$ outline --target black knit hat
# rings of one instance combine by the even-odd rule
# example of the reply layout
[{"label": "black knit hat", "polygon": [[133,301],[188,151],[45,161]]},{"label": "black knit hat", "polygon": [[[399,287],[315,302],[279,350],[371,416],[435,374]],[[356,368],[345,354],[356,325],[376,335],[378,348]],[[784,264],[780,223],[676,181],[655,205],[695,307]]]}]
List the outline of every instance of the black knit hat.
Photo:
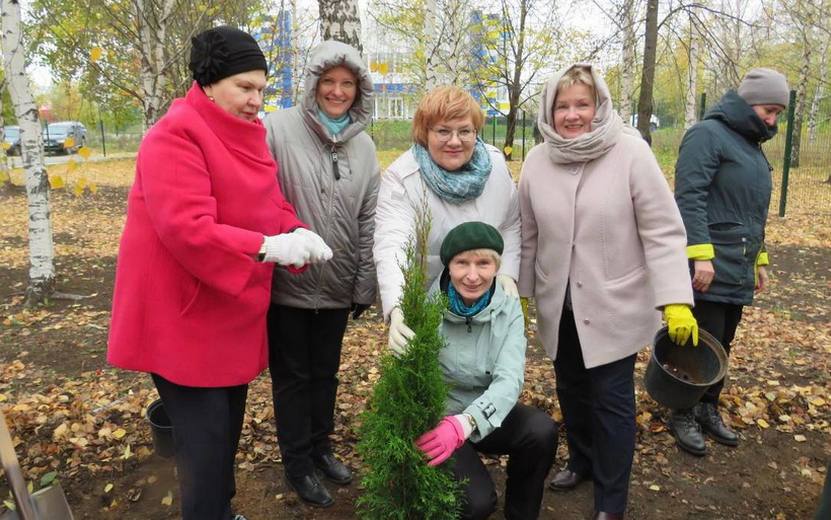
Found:
[{"label": "black knit hat", "polygon": [[465,251],[480,249],[491,249],[502,255],[504,244],[500,232],[492,226],[483,222],[471,221],[459,225],[449,231],[442,243],[440,250],[440,257],[443,265],[447,266],[454,256]]},{"label": "black knit hat", "polygon": [[264,55],[254,38],[246,32],[229,26],[219,26],[202,32],[191,39],[192,45],[189,67],[193,74],[193,78],[202,86],[210,85],[235,74],[259,69],[268,72],[268,68]]}]

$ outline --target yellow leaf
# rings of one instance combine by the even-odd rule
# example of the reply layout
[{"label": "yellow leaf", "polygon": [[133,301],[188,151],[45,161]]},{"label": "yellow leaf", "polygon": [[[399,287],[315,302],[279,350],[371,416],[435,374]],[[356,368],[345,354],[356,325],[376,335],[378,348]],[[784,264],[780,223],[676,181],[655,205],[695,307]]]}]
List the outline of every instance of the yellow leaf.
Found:
[{"label": "yellow leaf", "polygon": [[763,419],[759,418],[761,419],[757,419],[757,423],[761,428],[766,429],[769,427],[769,423]]},{"label": "yellow leaf", "polygon": [[5,141],[3,142],[2,143],[2,148],[5,150],[7,150],[11,148],[11,143]]},{"label": "yellow leaf", "polygon": [[124,453],[122,457],[125,461],[126,460],[132,457],[132,455],[131,446],[128,444],[124,451]]},{"label": "yellow leaf", "polygon": [[97,62],[102,57],[103,51],[100,47],[93,47],[90,51],[90,60],[93,62]]},{"label": "yellow leaf", "polygon": [[827,403],[826,402],[823,398],[819,397],[816,397],[809,402],[814,405],[819,407],[823,406]]},{"label": "yellow leaf", "polygon": [[67,137],[64,142],[64,148],[66,149],[74,147],[75,143],[74,138],[70,137]]},{"label": "yellow leaf", "polygon": [[89,188],[90,193],[94,194],[97,193],[97,185],[94,183],[90,182],[87,186],[88,190]]},{"label": "yellow leaf", "polygon": [[268,113],[275,112],[276,110],[276,108],[274,106],[270,105],[266,105],[264,108],[264,112]]},{"label": "yellow leaf", "polygon": [[65,182],[62,176],[57,175],[49,176],[50,188],[54,190],[61,189],[65,188]]},{"label": "yellow leaf", "polygon": [[112,432],[112,436],[116,439],[119,440],[125,436],[126,432],[123,428],[119,428]]},{"label": "yellow leaf", "polygon": [[90,157],[91,153],[91,149],[85,146],[82,146],[78,151],[78,155],[79,155],[84,159],[86,160]]},{"label": "yellow leaf", "polygon": [[112,483],[108,483],[105,487],[104,489],[104,493],[108,493],[112,490],[114,486]]},{"label": "yellow leaf", "polygon": [[649,488],[652,491],[660,491],[660,486],[653,484],[654,485],[650,485]]},{"label": "yellow leaf", "polygon": [[510,146],[505,146],[503,150],[505,155],[510,155],[512,152],[512,147]]},{"label": "yellow leaf", "polygon": [[12,511],[16,510],[16,507],[14,502],[10,500],[5,500],[4,499],[3,504],[8,510]]},{"label": "yellow leaf", "polygon": [[168,491],[167,495],[161,500],[161,503],[166,506],[171,506],[173,501],[173,496],[171,491]]},{"label": "yellow leaf", "polygon": [[79,197],[83,194],[84,188],[83,184],[81,182],[77,182],[74,187],[73,192],[75,196]]}]

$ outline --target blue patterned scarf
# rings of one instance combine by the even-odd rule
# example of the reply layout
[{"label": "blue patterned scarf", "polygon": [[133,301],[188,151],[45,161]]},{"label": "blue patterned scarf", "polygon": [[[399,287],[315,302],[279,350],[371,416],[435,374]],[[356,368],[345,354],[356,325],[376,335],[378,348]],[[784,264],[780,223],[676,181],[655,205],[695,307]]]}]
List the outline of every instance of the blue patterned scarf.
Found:
[{"label": "blue patterned scarf", "polygon": [[447,289],[449,305],[449,310],[458,316],[467,317],[471,317],[477,314],[487,306],[491,300],[492,290],[486,291],[473,305],[468,307],[464,302],[452,283],[449,283]]},{"label": "blue patterned scarf", "polygon": [[417,143],[412,146],[412,151],[419,166],[422,178],[433,193],[443,200],[453,204],[460,204],[466,201],[477,198],[483,190],[492,168],[491,158],[482,138],[477,138],[471,160],[459,169],[451,172],[446,171],[433,161],[428,152],[424,147]]}]

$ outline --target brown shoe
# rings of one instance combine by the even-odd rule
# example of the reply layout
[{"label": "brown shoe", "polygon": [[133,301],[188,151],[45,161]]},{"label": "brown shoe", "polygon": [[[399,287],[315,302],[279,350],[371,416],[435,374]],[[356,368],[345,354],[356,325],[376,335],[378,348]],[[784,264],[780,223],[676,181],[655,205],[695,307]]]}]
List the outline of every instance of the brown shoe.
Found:
[{"label": "brown shoe", "polygon": [[567,468],[558,472],[549,483],[549,488],[556,491],[566,491],[572,489],[587,478]]}]

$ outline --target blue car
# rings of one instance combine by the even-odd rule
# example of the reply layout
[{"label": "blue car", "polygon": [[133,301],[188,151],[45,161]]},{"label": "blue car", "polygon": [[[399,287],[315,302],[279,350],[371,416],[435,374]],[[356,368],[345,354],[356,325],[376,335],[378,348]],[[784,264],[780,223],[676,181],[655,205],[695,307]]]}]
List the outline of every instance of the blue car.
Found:
[{"label": "blue car", "polygon": [[20,134],[20,130],[19,126],[4,126],[4,147],[8,156],[15,156],[20,155],[21,151]]},{"label": "blue car", "polygon": [[[60,154],[77,152],[81,147],[85,145],[86,137],[86,129],[82,123],[75,121],[62,121],[49,124],[42,132],[44,151],[47,153],[53,153]],[[68,143],[67,139],[71,139]]]}]

